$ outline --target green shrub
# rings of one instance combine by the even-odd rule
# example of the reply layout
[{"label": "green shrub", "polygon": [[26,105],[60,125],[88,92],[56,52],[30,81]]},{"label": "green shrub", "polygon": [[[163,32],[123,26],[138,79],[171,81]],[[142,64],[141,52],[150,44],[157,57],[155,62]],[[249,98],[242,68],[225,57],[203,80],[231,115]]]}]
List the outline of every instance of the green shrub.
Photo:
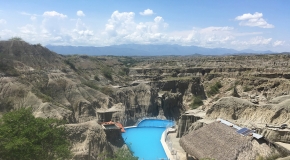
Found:
[{"label": "green shrub", "polygon": [[8,40],[10,41],[22,41],[24,40],[20,37],[13,37]]},{"label": "green shrub", "polygon": [[190,106],[191,106],[192,109],[195,109],[204,104],[203,103],[203,102],[201,97],[199,96],[195,96],[197,97],[193,97],[193,100]]},{"label": "green shrub", "polygon": [[254,88],[247,85],[243,87],[243,91],[246,92],[250,91]]},{"label": "green shrub", "polygon": [[100,81],[99,77],[97,76],[99,75],[95,75],[94,78],[95,80]]},{"label": "green shrub", "polygon": [[77,71],[76,67],[75,66],[71,61],[67,59],[68,60],[63,61],[68,65],[69,65],[72,70]]},{"label": "green shrub", "polygon": [[100,89],[99,86],[92,81],[85,81],[87,82],[83,82],[81,83],[93,89],[98,90]]},{"label": "green shrub", "polygon": [[0,120],[0,159],[11,160],[21,159],[22,160],[28,160],[35,159],[33,160],[47,159],[45,160],[54,159],[70,159],[71,153],[69,149],[70,145],[67,139],[67,133],[64,127],[60,126],[65,123],[55,119],[46,118],[48,119],[39,118],[35,118],[32,114],[32,109],[19,108],[18,110],[6,113]]},{"label": "green shrub", "polygon": [[112,155],[106,153],[102,153],[100,156],[101,159],[108,160],[138,160],[138,157],[133,156],[132,152],[128,149],[126,148],[122,148],[120,149],[115,153]]},{"label": "green shrub", "polygon": [[42,88],[39,90],[35,88],[32,89],[32,93],[34,93],[37,97],[41,99],[43,103],[46,102],[51,102],[52,100],[52,98],[48,95],[40,91],[40,90],[44,91],[44,89]]},{"label": "green shrub", "polygon": [[219,81],[214,84],[215,85],[210,86],[208,92],[207,90],[207,95],[210,96],[212,96],[218,93],[219,93],[219,89],[223,86],[222,85]]},{"label": "green shrub", "polygon": [[113,91],[110,87],[104,86],[106,87],[102,87],[100,91],[103,93],[107,95],[111,95],[113,92]]},{"label": "green shrub", "polygon": [[0,112],[4,112],[5,113],[11,111],[13,108],[13,101],[12,100],[4,99],[0,101]]},{"label": "green shrub", "polygon": [[20,75],[16,69],[12,66],[13,62],[9,60],[4,59],[3,60],[1,56],[0,59],[1,57],[0,64],[0,71],[4,72],[7,76],[18,76]]},{"label": "green shrub", "polygon": [[143,60],[138,59],[138,60],[134,58],[125,56],[118,59],[118,61],[122,63],[127,67],[131,67],[137,65],[135,64],[139,62]]},{"label": "green shrub", "polygon": [[110,68],[106,67],[102,69],[102,72],[105,77],[111,80],[112,80],[112,70]]}]

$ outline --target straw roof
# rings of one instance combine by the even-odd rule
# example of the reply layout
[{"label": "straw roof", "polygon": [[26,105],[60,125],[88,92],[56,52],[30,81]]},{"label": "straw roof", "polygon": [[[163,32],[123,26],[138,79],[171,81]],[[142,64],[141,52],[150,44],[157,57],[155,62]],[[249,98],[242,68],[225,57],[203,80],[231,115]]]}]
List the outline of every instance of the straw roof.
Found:
[{"label": "straw roof", "polygon": [[268,145],[264,143],[258,142],[250,136],[243,136],[237,133],[235,129],[224,124],[218,122],[214,122],[201,128],[197,130],[189,132],[187,135],[183,136],[180,140],[180,144],[187,153],[199,159],[204,158],[212,158],[216,160],[225,160],[248,159],[255,159],[256,156],[260,154],[261,151],[263,157],[271,154],[272,150]]}]

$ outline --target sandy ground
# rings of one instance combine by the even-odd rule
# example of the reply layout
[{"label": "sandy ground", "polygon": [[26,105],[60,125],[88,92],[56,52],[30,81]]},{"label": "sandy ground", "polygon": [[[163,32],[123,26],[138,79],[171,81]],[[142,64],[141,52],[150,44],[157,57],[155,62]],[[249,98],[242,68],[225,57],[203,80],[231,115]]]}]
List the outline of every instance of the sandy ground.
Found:
[{"label": "sandy ground", "polygon": [[177,133],[176,132],[174,133],[169,133],[168,136],[170,140],[171,144],[172,142],[172,147],[174,151],[177,151],[177,160],[186,160],[186,154],[182,147],[180,146],[179,141],[180,138],[176,138]]}]

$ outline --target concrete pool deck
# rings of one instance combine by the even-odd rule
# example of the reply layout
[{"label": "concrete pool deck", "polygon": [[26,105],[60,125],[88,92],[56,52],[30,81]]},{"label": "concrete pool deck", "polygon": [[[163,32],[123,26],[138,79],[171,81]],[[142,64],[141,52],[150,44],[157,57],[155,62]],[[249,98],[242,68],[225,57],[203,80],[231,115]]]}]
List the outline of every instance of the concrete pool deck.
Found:
[{"label": "concrete pool deck", "polygon": [[[177,154],[176,155],[172,155],[173,159],[170,158],[170,160],[186,160],[186,153],[181,146],[180,147],[179,140],[181,138],[176,138],[177,134],[177,132],[170,132],[172,133],[168,133],[168,135],[167,135],[170,140],[172,146],[171,146],[173,151]],[[170,152],[169,152],[170,154],[172,153]]]},{"label": "concrete pool deck", "polygon": [[[171,151],[168,146],[166,142],[166,139],[168,135],[168,133],[173,132],[173,131],[171,128],[167,128],[163,133],[160,140],[164,150],[168,159],[173,160],[174,160],[174,158]],[[175,132],[176,130],[176,129],[174,130]]]}]

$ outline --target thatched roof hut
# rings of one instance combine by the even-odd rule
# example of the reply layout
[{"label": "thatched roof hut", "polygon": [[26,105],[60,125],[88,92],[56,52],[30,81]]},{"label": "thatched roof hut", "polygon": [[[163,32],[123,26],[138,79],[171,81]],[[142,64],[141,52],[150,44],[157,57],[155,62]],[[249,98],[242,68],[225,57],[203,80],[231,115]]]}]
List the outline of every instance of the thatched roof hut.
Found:
[{"label": "thatched roof hut", "polygon": [[239,159],[243,160],[247,159],[255,159],[259,155],[263,156],[267,156],[272,153],[272,149],[265,143],[264,143],[262,139],[258,140],[255,139],[250,136],[244,136],[237,133],[235,129],[224,124],[218,122],[214,122],[201,128],[197,130],[189,132],[187,135],[183,136],[180,140],[180,144],[186,152],[188,154],[198,159],[205,158],[212,158],[216,160],[234,160]]}]

